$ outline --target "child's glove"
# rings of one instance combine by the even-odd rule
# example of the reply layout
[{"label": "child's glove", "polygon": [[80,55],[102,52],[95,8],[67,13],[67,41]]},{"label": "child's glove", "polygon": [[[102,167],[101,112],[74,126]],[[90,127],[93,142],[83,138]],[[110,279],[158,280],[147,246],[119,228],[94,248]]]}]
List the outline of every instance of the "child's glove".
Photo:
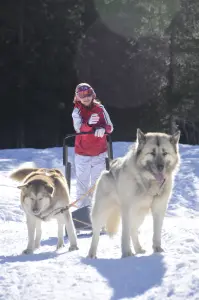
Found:
[{"label": "child's glove", "polygon": [[95,136],[97,137],[101,137],[102,138],[104,136],[105,130],[104,128],[98,128],[100,129],[96,129],[95,132]]},{"label": "child's glove", "polygon": [[99,115],[95,113],[96,114],[92,114],[89,119],[88,122],[89,125],[97,124],[99,120]]}]

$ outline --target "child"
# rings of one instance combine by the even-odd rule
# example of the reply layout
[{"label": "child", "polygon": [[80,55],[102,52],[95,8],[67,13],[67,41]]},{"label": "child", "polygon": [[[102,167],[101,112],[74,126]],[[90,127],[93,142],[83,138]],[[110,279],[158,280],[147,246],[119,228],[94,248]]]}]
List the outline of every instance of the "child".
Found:
[{"label": "child", "polygon": [[[75,160],[76,178],[77,182],[76,187],[76,198],[78,199],[86,193],[95,183],[97,179],[106,166],[105,163],[105,159],[107,156],[107,142],[105,133],[111,133],[113,130],[113,126],[109,116],[103,105],[95,99],[96,95],[92,87],[86,83],[81,83],[76,87],[74,101],[75,105],[72,114],[74,128],[77,133],[84,132],[93,132],[93,134],[75,136]],[[76,203],[79,208],[85,206],[90,205],[90,201],[88,195],[83,199]]]}]

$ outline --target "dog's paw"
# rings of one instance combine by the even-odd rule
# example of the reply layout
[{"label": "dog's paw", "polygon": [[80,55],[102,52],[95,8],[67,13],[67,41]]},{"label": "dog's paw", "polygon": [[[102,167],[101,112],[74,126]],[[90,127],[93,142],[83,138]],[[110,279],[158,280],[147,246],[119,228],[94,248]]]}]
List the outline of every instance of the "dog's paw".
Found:
[{"label": "dog's paw", "polygon": [[136,254],[145,254],[146,252],[146,250],[142,248],[136,250]]},{"label": "dog's paw", "polygon": [[127,251],[122,253],[122,258],[131,257],[129,256],[134,256],[134,255],[131,250]]},{"label": "dog's paw", "polygon": [[153,246],[153,249],[155,253],[159,253],[164,252],[163,248],[160,246]]},{"label": "dog's paw", "polygon": [[93,259],[97,259],[97,256],[93,254],[92,256],[92,254],[88,254],[87,257],[88,258]]},{"label": "dog's paw", "polygon": [[88,253],[87,258],[96,259],[97,257],[96,258],[96,253],[91,250],[93,249],[90,249]]},{"label": "dog's paw", "polygon": [[65,247],[64,242],[61,242],[57,244],[56,249],[57,250],[58,250]]},{"label": "dog's paw", "polygon": [[80,249],[76,246],[78,245],[71,245],[69,248],[70,253],[72,251],[78,250]]},{"label": "dog's paw", "polygon": [[35,244],[35,249],[41,248],[40,247],[40,242],[36,243]]},{"label": "dog's paw", "polygon": [[25,255],[29,254],[33,254],[33,249],[27,249],[23,250],[22,254],[27,254]]}]

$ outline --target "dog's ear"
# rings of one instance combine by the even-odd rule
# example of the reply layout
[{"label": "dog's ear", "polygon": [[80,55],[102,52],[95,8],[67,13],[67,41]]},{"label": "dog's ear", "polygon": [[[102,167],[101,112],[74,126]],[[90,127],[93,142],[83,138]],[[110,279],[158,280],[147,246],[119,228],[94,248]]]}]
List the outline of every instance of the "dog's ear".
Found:
[{"label": "dog's ear", "polygon": [[146,137],[144,133],[138,128],[137,131],[137,140],[138,144],[142,144],[145,143],[146,139]]},{"label": "dog's ear", "polygon": [[54,187],[53,186],[46,183],[45,188],[47,191],[51,196],[52,198],[54,194]]},{"label": "dog's ear", "polygon": [[18,185],[17,188],[21,190],[26,190],[27,189],[29,184],[27,183],[23,183],[25,184]]},{"label": "dog's ear", "polygon": [[175,144],[179,143],[180,137],[181,132],[179,130],[176,132],[172,135],[171,134],[170,140],[172,144],[177,145]]}]

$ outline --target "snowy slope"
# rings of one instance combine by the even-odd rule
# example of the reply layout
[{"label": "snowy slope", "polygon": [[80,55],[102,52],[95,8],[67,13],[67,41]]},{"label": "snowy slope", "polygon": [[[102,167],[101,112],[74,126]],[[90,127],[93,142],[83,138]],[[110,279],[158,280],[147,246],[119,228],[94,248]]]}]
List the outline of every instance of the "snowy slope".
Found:
[{"label": "snowy slope", "polygon": [[[8,173],[14,168],[25,162],[34,161],[39,167],[57,167],[63,171],[62,160],[62,148],[55,148],[42,150],[26,149],[0,150],[0,300],[24,300],[36,299],[40,300],[63,299],[67,300],[74,299],[80,300],[133,299],[199,299],[199,224],[198,220],[199,212],[199,146],[180,145],[181,161],[180,170],[176,177],[174,191],[164,223],[163,236],[163,246],[166,252],[162,254],[153,254],[151,249],[152,223],[151,217],[147,218],[142,228],[141,235],[142,246],[147,250],[146,254],[128,258],[120,259],[120,233],[110,240],[106,235],[100,237],[97,260],[86,259],[91,239],[89,234],[80,235],[78,239],[80,250],[68,253],[68,243],[66,238],[66,247],[59,251],[55,251],[56,245],[56,225],[54,221],[43,224],[42,246],[32,255],[21,255],[22,250],[26,247],[27,233],[24,214],[20,207],[19,198],[19,191],[16,187],[16,183],[8,179]],[[116,141],[113,145],[115,157],[123,155],[127,150],[130,144]],[[72,194],[75,199],[75,179],[73,169]],[[73,148],[69,152],[71,162],[73,162]]]}]

